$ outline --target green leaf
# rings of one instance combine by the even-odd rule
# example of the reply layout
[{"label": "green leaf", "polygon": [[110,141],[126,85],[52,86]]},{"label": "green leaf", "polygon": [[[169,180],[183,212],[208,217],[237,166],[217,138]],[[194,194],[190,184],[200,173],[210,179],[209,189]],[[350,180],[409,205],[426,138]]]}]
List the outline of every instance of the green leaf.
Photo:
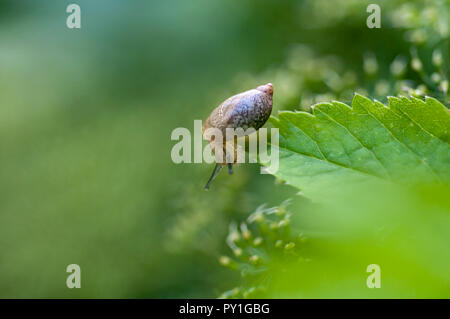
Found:
[{"label": "green leaf", "polygon": [[416,98],[390,97],[386,106],[377,101],[372,101],[360,95],[355,95],[351,107],[340,102],[322,103],[314,105],[312,114],[304,112],[281,112],[278,119],[271,117],[272,122],[280,131],[279,149],[280,153],[280,165],[278,171],[270,172],[311,196],[322,195],[327,192],[349,185],[370,181],[388,181],[400,183],[408,183],[412,181],[429,181],[450,184],[450,116],[447,109],[440,102],[430,97],[424,101]]}]

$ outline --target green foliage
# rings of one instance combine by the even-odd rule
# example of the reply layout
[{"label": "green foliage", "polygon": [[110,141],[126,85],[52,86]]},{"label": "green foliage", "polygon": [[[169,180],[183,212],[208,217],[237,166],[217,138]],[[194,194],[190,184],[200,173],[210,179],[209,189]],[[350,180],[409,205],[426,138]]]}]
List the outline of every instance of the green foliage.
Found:
[{"label": "green foliage", "polygon": [[[378,4],[382,7],[382,33],[360,27],[366,24],[364,12],[370,2],[364,1],[336,0],[333,5],[343,10],[329,10],[330,2],[326,0],[306,0],[299,6],[300,24],[309,31],[297,42],[290,44],[287,48],[284,61],[271,65],[259,74],[242,72],[236,78],[237,85],[252,86],[269,81],[276,83],[275,110],[301,109],[309,111],[310,105],[333,100],[349,103],[355,91],[363,95],[385,102],[386,96],[413,96],[417,97],[432,96],[448,107],[450,102],[448,94],[449,46],[449,31],[448,24],[450,5],[449,1],[431,0],[408,2],[400,0],[382,1]],[[322,31],[324,27],[329,28],[327,41],[315,41],[316,37],[323,37]],[[342,36],[342,32],[352,34],[358,33],[359,39],[356,43],[353,36]],[[341,33],[333,33],[332,29],[339,29]]]},{"label": "green foliage", "polygon": [[450,102],[448,94],[448,68],[450,62],[446,53],[448,44],[444,42],[433,46],[431,50],[424,50],[413,45],[407,52],[397,54],[390,60],[381,59],[378,52],[368,51],[358,57],[359,64],[356,68],[347,64],[341,56],[320,54],[309,45],[305,44],[296,44],[291,46],[287,52],[284,62],[276,68],[272,67],[256,76],[241,73],[236,79],[237,83],[250,86],[269,81],[276,83],[275,110],[299,109],[309,111],[312,104],[334,100],[345,102],[350,102],[355,91],[367,96],[385,102],[387,96],[411,96],[418,97],[433,96],[448,107]]},{"label": "green foliage", "polygon": [[264,205],[257,208],[256,211],[249,216],[246,222],[242,222],[239,226],[234,222],[230,224],[230,229],[227,238],[227,244],[233,253],[233,257],[225,256],[221,256],[219,260],[222,265],[228,268],[238,271],[242,277],[242,281],[239,286],[225,292],[219,298],[254,298],[262,296],[267,293],[267,288],[270,283],[270,274],[274,269],[276,262],[282,261],[286,263],[296,263],[307,262],[307,260],[300,256],[300,248],[306,239],[303,235],[291,231],[291,215],[287,209],[290,201],[287,200],[278,206],[269,208]]},{"label": "green foliage", "polygon": [[[257,297],[322,298],[376,298],[449,297],[450,276],[447,271],[450,257],[447,247],[450,237],[450,177],[448,164],[450,160],[449,134],[450,117],[446,108],[435,99],[400,98],[390,97],[388,107],[356,94],[351,107],[342,103],[334,102],[314,105],[312,114],[305,112],[282,112],[273,122],[280,130],[280,169],[273,174],[302,191],[289,208],[290,233],[293,239],[296,235],[309,240],[299,245],[296,241],[295,259],[276,255],[276,245],[268,245],[261,254],[266,268],[251,280],[243,281],[241,286],[225,293],[222,297]],[[381,266],[382,278],[382,289],[370,289],[366,287],[367,267],[370,263]],[[251,258],[247,256],[237,263],[228,258],[226,265],[237,270],[253,267]],[[261,235],[263,243],[280,235],[270,232]],[[276,207],[268,211],[279,211]]]},{"label": "green foliage", "polygon": [[425,100],[389,97],[389,103],[387,107],[377,101],[373,102],[359,95],[355,95],[351,107],[339,102],[324,103],[313,105],[313,114],[302,112],[281,112],[278,119],[273,118],[273,124],[280,129],[280,168],[274,175],[301,189],[307,194],[315,198],[323,196],[324,192],[339,188],[342,183],[358,183],[369,180],[374,181],[380,179],[405,183],[415,180],[437,181],[445,183],[450,183],[450,149],[449,145],[450,135],[450,116],[446,108],[435,99],[429,97]]},{"label": "green foliage", "polygon": [[[297,264],[281,262],[270,274],[272,284],[268,290],[267,297],[346,298],[450,298],[450,276],[448,272],[450,261],[450,253],[447,248],[450,240],[450,187],[437,183],[425,183],[406,185],[387,184],[379,185],[370,184],[360,185],[342,183],[339,194],[317,204],[303,202],[292,205],[292,232],[302,232],[309,239],[301,255],[312,260],[308,263]],[[381,269],[381,289],[369,289],[366,285],[368,274],[366,270],[369,264],[378,264]]]},{"label": "green foliage", "polygon": [[[309,110],[312,104],[337,100],[349,104],[355,91],[384,103],[387,95],[432,96],[448,107],[448,0],[379,0],[382,11],[382,29],[366,29],[366,6],[371,2],[358,0],[318,0],[190,1],[176,0],[174,6],[162,1],[136,1],[131,5],[123,0],[76,1],[82,8],[83,29],[76,31],[65,28],[65,3],[48,0],[22,2],[5,0],[0,1],[2,48],[0,59],[2,67],[0,121],[1,168],[0,173],[0,274],[1,298],[25,298],[212,297],[231,287],[238,287],[225,296],[312,297],[371,296],[364,284],[366,264],[380,262],[384,286],[377,296],[448,296],[448,214],[448,190],[441,184],[414,185],[411,189],[371,188],[365,191],[355,183],[339,184],[339,176],[330,175],[341,195],[333,198],[324,196],[331,191],[323,185],[321,199],[329,199],[329,206],[311,204],[303,196],[293,196],[299,189],[275,183],[272,176],[259,174],[259,167],[251,164],[237,167],[233,176],[220,175],[209,193],[201,190],[211,169],[210,165],[176,165],[170,161],[170,132],[177,127],[192,128],[193,119],[202,119],[225,98],[263,83],[274,82],[274,115],[279,110]],[[263,217],[276,225],[289,215],[288,225],[263,233],[257,221],[248,221],[247,215],[264,201],[270,207],[292,197],[285,216],[263,212]],[[238,271],[230,271],[216,262],[221,254],[230,254],[230,243],[224,241],[230,221],[240,221],[231,229],[243,236],[241,225],[243,220],[253,239],[237,241],[243,257],[228,257]],[[67,289],[65,266],[74,262],[82,267],[82,289]],[[296,244],[290,251],[273,246],[278,242]],[[371,173],[383,174],[370,165]],[[433,121],[423,128],[433,130]],[[437,176],[425,174],[430,181]],[[374,180],[385,180],[370,174]]]},{"label": "green foliage", "polygon": [[[450,216],[450,176],[448,71],[449,67],[448,52],[448,1],[384,1],[380,4],[383,11],[382,32],[361,32],[361,25],[365,24],[363,12],[369,2],[340,0],[333,4],[344,10],[329,10],[330,3],[326,0],[304,0],[299,7],[300,24],[308,29],[299,42],[291,44],[283,61],[257,74],[243,72],[236,77],[236,84],[251,86],[269,81],[276,83],[274,110],[303,110],[307,112],[280,112],[278,118],[272,118],[272,124],[280,129],[280,167],[274,176],[302,191],[290,203],[290,231],[293,236],[300,234],[309,240],[296,247],[299,258],[294,260],[274,255],[275,247],[267,247],[265,264],[270,266],[257,275],[243,278],[239,286],[225,293],[221,297],[242,297],[329,298],[450,297],[448,270],[450,259],[448,251]],[[382,289],[368,289],[365,283],[367,277],[366,268],[371,263],[379,263],[382,273]],[[324,28],[330,36],[326,41],[314,41],[316,37],[323,37]],[[251,267],[251,260],[239,261]],[[226,258],[236,269],[242,268]],[[344,29],[350,36],[341,36]]]}]

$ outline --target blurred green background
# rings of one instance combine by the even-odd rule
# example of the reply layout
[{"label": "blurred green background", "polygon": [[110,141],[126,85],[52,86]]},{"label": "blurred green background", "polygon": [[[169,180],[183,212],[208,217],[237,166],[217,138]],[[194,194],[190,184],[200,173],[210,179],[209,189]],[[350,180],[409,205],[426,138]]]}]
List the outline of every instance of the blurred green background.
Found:
[{"label": "blurred green background", "polygon": [[[30,1],[0,0],[0,297],[85,298],[215,297],[241,280],[239,275],[220,266],[217,258],[228,251],[225,242],[230,221],[244,219],[260,204],[276,205],[298,191],[276,182],[272,176],[259,174],[258,165],[241,165],[232,176],[220,175],[207,193],[202,190],[213,166],[205,164],[173,164],[169,153],[175,142],[170,140],[171,131],[179,126],[193,129],[193,119],[205,119],[211,110],[227,97],[269,81],[275,83],[274,114],[281,109],[301,109],[319,100],[337,98],[347,103],[356,89],[364,90],[371,98],[397,92],[394,81],[385,91],[377,90],[376,80],[367,76],[363,67],[371,53],[377,53],[379,77],[390,78],[390,63],[399,55],[410,57],[411,39],[420,49],[425,67],[431,67],[429,56],[437,43],[446,37],[448,10],[438,10],[430,18],[436,26],[421,16],[409,17],[403,25],[395,25],[390,17],[406,4],[411,12],[438,4],[448,6],[447,1],[382,1],[382,29],[369,29],[365,26],[369,1],[211,1],[207,0],[133,1],[114,0]],[[81,265],[82,289],[66,288],[66,266],[73,263]],[[82,29],[66,28],[66,6],[72,2],[80,5]],[[323,81],[335,75],[339,77],[334,84]],[[419,76],[408,70],[405,75],[417,80]]]}]

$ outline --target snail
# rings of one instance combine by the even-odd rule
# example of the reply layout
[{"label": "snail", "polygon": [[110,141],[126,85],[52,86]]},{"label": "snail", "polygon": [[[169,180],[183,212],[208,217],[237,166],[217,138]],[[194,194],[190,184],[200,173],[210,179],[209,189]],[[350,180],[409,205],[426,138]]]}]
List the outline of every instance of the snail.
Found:
[{"label": "snail", "polygon": [[[270,116],[272,109],[273,85],[269,83],[233,96],[227,99],[214,109],[203,125],[202,129],[203,135],[207,129],[212,128],[218,129],[222,132],[222,136],[226,136],[226,129],[228,128],[248,130],[250,128],[257,130],[264,125]],[[233,163],[226,161],[223,157],[222,161],[217,161],[214,170],[204,189],[209,189],[210,185],[222,168],[223,166],[227,165],[229,174],[233,174],[232,167]],[[217,146],[213,137],[208,140],[214,153]],[[220,145],[226,153],[225,142]]]}]

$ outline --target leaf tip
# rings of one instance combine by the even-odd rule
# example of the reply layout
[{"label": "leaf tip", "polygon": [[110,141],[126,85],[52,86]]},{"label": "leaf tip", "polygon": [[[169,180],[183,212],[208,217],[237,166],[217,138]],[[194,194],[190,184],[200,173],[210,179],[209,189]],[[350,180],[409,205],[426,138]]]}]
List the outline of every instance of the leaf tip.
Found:
[{"label": "leaf tip", "polygon": [[352,100],[352,106],[354,106],[360,104],[372,103],[372,101],[368,98],[356,92],[355,93]]}]

